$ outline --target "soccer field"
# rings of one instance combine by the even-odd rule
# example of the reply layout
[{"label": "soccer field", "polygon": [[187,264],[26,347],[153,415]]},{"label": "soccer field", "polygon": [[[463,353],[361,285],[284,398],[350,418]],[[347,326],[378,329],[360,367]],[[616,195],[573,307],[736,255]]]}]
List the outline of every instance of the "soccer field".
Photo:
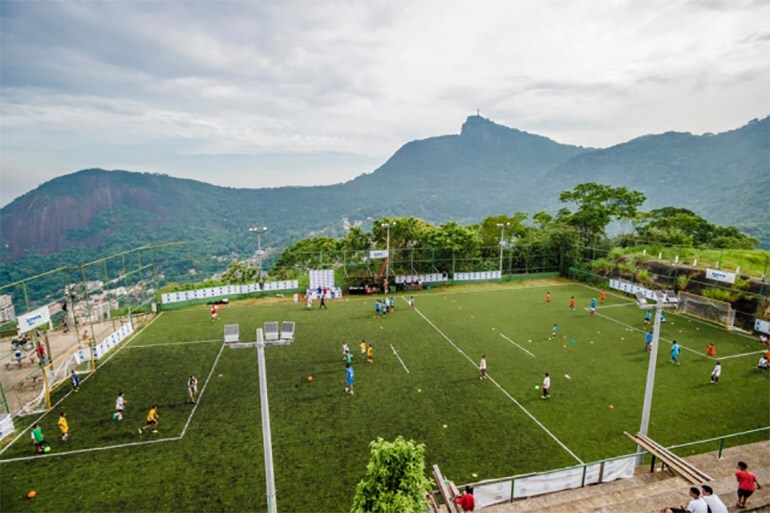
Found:
[{"label": "soccer field", "polygon": [[[98,371],[83,382],[79,393],[59,392],[60,404],[40,421],[53,452],[36,457],[26,431],[0,452],[0,511],[266,511],[256,349],[232,349],[221,345],[223,324],[240,324],[241,340],[251,339],[265,321],[296,321],[296,335],[292,345],[266,348],[278,509],[284,511],[348,511],[357,481],[363,476],[371,439],[403,436],[427,444],[427,464],[439,463],[445,476],[462,483],[558,468],[633,452],[635,446],[622,434],[639,428],[648,357],[644,349],[644,313],[629,299],[611,295],[592,317],[585,307],[599,292],[582,284],[554,280],[454,287],[415,294],[414,311],[400,295],[395,312],[376,319],[372,297],[330,301],[328,310],[306,310],[302,304],[244,300],[220,311],[218,322],[210,322],[206,306],[164,312],[104,361]],[[755,369],[760,348],[755,339],[670,313],[663,327],[649,435],[666,446],[766,426],[770,409],[769,377]],[[347,341],[354,356],[355,396],[345,394],[341,344]],[[708,383],[714,361],[704,355],[708,341],[715,344],[724,369],[718,385]],[[137,433],[151,404],[159,404],[159,433]],[[67,412],[72,439],[61,443],[55,423],[60,409]],[[198,376],[200,398],[196,405],[185,404],[188,375]],[[128,402],[124,421],[110,420],[115,398],[121,390]],[[364,362],[357,346],[363,338],[374,347],[374,363]],[[683,346],[680,367],[668,363],[673,338]],[[550,372],[552,398],[544,401],[536,388]],[[479,381],[477,366],[483,353],[487,356],[489,380]],[[28,417],[15,420],[19,432],[37,419]],[[576,297],[577,311],[568,310],[569,296]],[[550,339],[553,323],[558,323],[558,338]],[[39,496],[28,501],[25,494],[34,488]]]}]

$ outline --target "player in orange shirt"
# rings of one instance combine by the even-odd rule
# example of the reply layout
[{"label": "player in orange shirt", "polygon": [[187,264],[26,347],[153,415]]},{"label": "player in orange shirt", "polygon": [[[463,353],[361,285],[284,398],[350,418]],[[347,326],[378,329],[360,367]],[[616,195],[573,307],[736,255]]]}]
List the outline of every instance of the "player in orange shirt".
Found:
[{"label": "player in orange shirt", "polygon": [[575,311],[575,300],[574,296],[571,296],[569,302],[569,310],[571,311]]},{"label": "player in orange shirt", "polygon": [[713,343],[709,343],[707,349],[706,355],[710,357],[712,357],[716,356],[717,352],[715,347]]},{"label": "player in orange shirt", "polygon": [[551,301],[551,297],[550,292],[547,292],[545,301],[546,303],[550,303]]},{"label": "player in orange shirt", "polygon": [[601,292],[600,290],[600,302],[603,304],[605,302],[606,298],[606,293],[603,289]]}]

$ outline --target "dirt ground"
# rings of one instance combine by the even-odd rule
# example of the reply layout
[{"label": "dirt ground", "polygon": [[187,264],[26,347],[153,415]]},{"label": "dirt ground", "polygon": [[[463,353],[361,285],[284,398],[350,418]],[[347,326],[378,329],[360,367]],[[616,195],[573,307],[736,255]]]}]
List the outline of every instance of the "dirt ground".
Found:
[{"label": "dirt ground", "polygon": [[[23,358],[19,360],[14,359],[14,351],[11,344],[12,337],[0,338],[0,383],[7,399],[12,414],[16,414],[24,404],[35,398],[42,390],[42,371],[35,350],[23,351]],[[55,360],[82,345],[88,344],[84,339],[94,335],[95,344],[99,343],[120,327],[122,323],[127,322],[125,318],[108,320],[79,327],[79,335],[72,329],[66,333],[61,330],[46,331],[50,352],[49,356]],[[134,315],[133,320],[135,329],[143,320]],[[84,337],[86,331],[88,337]]]}]

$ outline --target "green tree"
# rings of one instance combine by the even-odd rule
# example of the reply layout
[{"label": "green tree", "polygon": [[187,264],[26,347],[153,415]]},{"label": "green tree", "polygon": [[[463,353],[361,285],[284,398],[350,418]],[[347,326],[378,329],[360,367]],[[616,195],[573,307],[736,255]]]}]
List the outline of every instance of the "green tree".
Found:
[{"label": "green tree", "polygon": [[598,235],[604,236],[606,226],[613,221],[630,221],[636,218],[637,210],[647,198],[642,192],[630,190],[625,187],[616,187],[594,183],[580,183],[572,191],[564,191],[560,194],[559,198],[562,203],[573,203],[577,205],[577,209],[573,212],[565,208],[559,211],[558,218],[568,224],[579,228],[585,238],[591,238]]},{"label": "green tree", "polygon": [[380,438],[370,443],[371,456],[363,479],[357,485],[352,507],[350,513],[405,513],[425,511],[425,498],[429,488],[429,482],[425,475],[425,445],[399,437],[391,443]]}]

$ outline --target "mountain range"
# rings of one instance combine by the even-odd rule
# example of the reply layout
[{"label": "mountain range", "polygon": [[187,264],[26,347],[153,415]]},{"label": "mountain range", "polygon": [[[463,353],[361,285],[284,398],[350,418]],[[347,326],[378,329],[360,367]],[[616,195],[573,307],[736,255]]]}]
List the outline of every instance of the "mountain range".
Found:
[{"label": "mountain range", "polygon": [[387,216],[416,216],[435,223],[451,220],[465,223],[476,222],[489,215],[559,209],[558,194],[582,182],[596,182],[638,190],[647,194],[646,210],[671,205],[687,208],[717,224],[734,225],[762,240],[762,247],[770,247],[770,117],[753,120],[739,128],[724,133],[697,135],[674,132],[643,136],[609,148],[597,149],[558,143],[549,138],[502,126],[480,116],[469,116],[459,134],[434,137],[405,144],[379,168],[347,182],[328,186],[243,189],[222,187],[153,173],[88,169],[55,178],[14,200],[0,211],[1,261],[20,263],[32,257],[43,266],[66,258],[84,261],[148,243],[175,240],[191,240],[196,251],[212,255],[252,252],[255,243],[246,230],[253,224],[270,226],[270,232],[262,239],[267,246],[281,246],[312,234],[339,234],[344,220],[360,221]]}]

